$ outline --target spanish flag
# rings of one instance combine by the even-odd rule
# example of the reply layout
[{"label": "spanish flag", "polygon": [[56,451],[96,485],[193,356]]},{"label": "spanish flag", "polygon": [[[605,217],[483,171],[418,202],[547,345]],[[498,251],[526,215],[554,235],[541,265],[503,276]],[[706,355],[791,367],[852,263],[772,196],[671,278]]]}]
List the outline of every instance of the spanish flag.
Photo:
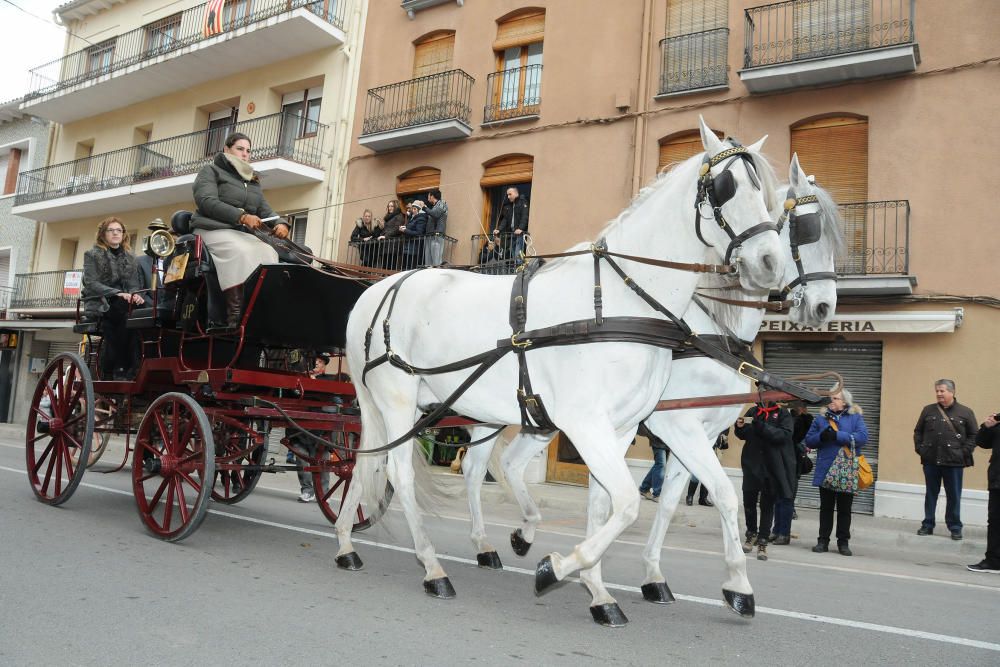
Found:
[{"label": "spanish flag", "polygon": [[204,37],[209,37],[222,33],[222,16],[225,0],[208,0],[206,7],[205,21],[203,31]]}]

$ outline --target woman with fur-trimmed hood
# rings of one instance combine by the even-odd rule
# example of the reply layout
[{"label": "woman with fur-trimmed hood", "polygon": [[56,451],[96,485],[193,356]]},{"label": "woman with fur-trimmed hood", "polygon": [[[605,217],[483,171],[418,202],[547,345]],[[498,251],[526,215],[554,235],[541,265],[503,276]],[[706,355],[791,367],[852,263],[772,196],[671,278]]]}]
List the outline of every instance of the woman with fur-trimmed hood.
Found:
[{"label": "woman with fur-trimmed hood", "polygon": [[805,438],[806,447],[818,450],[812,485],[819,487],[820,511],[818,544],[812,550],[818,553],[827,552],[833,527],[834,507],[837,515],[837,543],[839,553],[846,556],[853,555],[849,547],[852,504],[855,494],[835,491],[821,486],[840,449],[846,446],[851,447],[856,456],[868,440],[868,431],[862,415],[861,407],[853,403],[851,393],[844,388],[833,395],[827,410],[813,421]]}]

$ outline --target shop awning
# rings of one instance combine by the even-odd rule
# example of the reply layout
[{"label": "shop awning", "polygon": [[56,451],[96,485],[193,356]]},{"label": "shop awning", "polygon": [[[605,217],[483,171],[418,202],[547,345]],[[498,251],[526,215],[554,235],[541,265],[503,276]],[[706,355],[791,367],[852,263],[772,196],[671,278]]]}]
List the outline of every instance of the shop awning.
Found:
[{"label": "shop awning", "polygon": [[838,334],[855,333],[952,333],[961,324],[964,316],[963,307],[940,311],[878,312],[844,313],[838,312],[829,323],[821,327],[808,327],[791,322],[786,315],[766,314],[760,329],[760,333],[834,333]]},{"label": "shop awning", "polygon": [[57,320],[33,319],[24,319],[20,320],[0,320],[0,330],[12,330],[29,331],[59,329],[71,329],[74,325],[76,321],[63,319]]}]

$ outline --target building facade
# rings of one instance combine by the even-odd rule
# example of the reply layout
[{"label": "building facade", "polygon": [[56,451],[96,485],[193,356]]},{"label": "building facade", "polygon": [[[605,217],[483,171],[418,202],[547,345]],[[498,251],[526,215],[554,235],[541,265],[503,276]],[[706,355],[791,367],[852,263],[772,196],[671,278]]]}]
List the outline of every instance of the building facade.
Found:
[{"label": "building facade", "polygon": [[[982,361],[996,356],[991,341],[998,324],[997,236],[990,230],[983,194],[998,175],[990,156],[1000,140],[990,129],[1000,96],[994,41],[1000,6],[964,0],[949,3],[834,0],[795,0],[767,4],[745,0],[632,0],[615,4],[613,13],[602,0],[465,2],[452,0],[411,0],[372,4],[359,83],[344,207],[348,220],[368,209],[381,217],[389,201],[425,200],[428,189],[440,188],[450,208],[447,235],[454,239],[453,263],[489,261],[485,246],[510,186],[529,204],[529,250],[550,253],[593,238],[660,170],[701,150],[697,132],[699,114],[717,131],[749,143],[768,134],[764,152],[783,175],[793,153],[839,205],[848,250],[838,261],[838,313],[823,331],[805,330],[768,316],[756,346],[768,369],[786,373],[838,370],[864,410],[873,438],[865,454],[876,464],[877,484],[858,498],[857,511],[912,518],[922,517],[923,480],[911,433],[921,406],[932,402],[935,379],[954,378],[960,399],[982,417],[998,408],[995,376]],[[585,481],[586,473],[566,439],[558,439],[533,467],[536,480]],[[985,523],[985,453],[966,474],[966,522]],[[649,449],[640,441],[628,454],[638,477],[648,465]],[[351,225],[341,227],[340,253],[370,262],[350,240]],[[739,448],[736,442],[722,461],[738,478]]]},{"label": "building facade", "polygon": [[[14,200],[14,213],[41,223],[32,274],[23,276],[15,291],[13,313],[30,334],[26,351],[28,367],[80,343],[70,329],[77,305],[74,282],[101,220],[113,214],[124,221],[135,252],[140,252],[147,224],[156,217],[168,221],[175,210],[193,208],[192,185],[198,171],[220,151],[226,136],[235,130],[249,135],[253,145],[251,160],[273,209],[290,220],[293,239],[320,254],[331,254],[338,236],[344,181],[367,1],[363,0],[179,0],[76,0],[60,5],[55,14],[68,31],[66,55],[32,70],[32,84],[19,109],[57,122],[46,166],[21,173]],[[15,401],[23,418],[28,395],[21,391]]]}]

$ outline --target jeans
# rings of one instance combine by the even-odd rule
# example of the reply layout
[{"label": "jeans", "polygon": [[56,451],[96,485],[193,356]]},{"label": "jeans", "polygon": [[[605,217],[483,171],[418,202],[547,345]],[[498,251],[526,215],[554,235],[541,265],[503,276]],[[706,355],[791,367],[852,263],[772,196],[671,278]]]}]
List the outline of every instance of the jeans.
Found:
[{"label": "jeans", "polygon": [[654,458],[654,462],[641,483],[639,490],[642,492],[651,491],[654,497],[659,497],[661,492],[664,479],[666,456],[666,450],[662,449],[653,449]]},{"label": "jeans", "polygon": [[790,536],[792,517],[794,509],[794,501],[790,498],[778,498],[775,503],[773,533],[780,536]]},{"label": "jeans", "polygon": [[837,514],[837,520],[836,537],[838,542],[848,542],[851,536],[850,531],[852,515],[851,514],[854,495],[819,487],[820,503],[819,530],[819,541],[828,543],[833,529],[835,507]]},{"label": "jeans", "polygon": [[437,266],[441,265],[443,259],[444,243],[444,237],[441,235],[428,236],[424,241],[424,263],[429,266]]},{"label": "jeans", "polygon": [[525,233],[513,235],[513,252],[512,256],[518,266],[520,266],[523,262],[522,252],[524,252],[525,244]]},{"label": "jeans", "polygon": [[941,487],[943,482],[946,495],[946,504],[945,519],[948,529],[953,533],[962,531],[963,524],[960,519],[960,506],[964,469],[960,467],[942,466],[924,464],[923,468],[926,486],[924,507],[925,516],[921,526],[930,530],[934,529],[937,503]]},{"label": "jeans", "polygon": [[[774,495],[760,489],[750,489],[743,487],[743,498],[747,529],[746,536],[757,535],[757,542],[766,544],[769,536],[769,529],[773,522],[775,499]],[[758,524],[757,507],[759,502],[760,509],[760,519]]]},{"label": "jeans", "polygon": [[[298,457],[295,457],[296,464],[298,469],[297,475],[300,483],[300,492],[314,491],[313,476],[313,472],[307,472],[303,470],[307,462]],[[311,457],[315,458],[320,447],[319,443],[305,436],[299,436],[293,439],[297,448],[303,451]],[[329,480],[331,475],[327,472],[322,473],[321,482],[323,486],[323,492],[329,492],[330,488]],[[319,436],[329,438],[331,434],[320,432],[314,433]]]}]

